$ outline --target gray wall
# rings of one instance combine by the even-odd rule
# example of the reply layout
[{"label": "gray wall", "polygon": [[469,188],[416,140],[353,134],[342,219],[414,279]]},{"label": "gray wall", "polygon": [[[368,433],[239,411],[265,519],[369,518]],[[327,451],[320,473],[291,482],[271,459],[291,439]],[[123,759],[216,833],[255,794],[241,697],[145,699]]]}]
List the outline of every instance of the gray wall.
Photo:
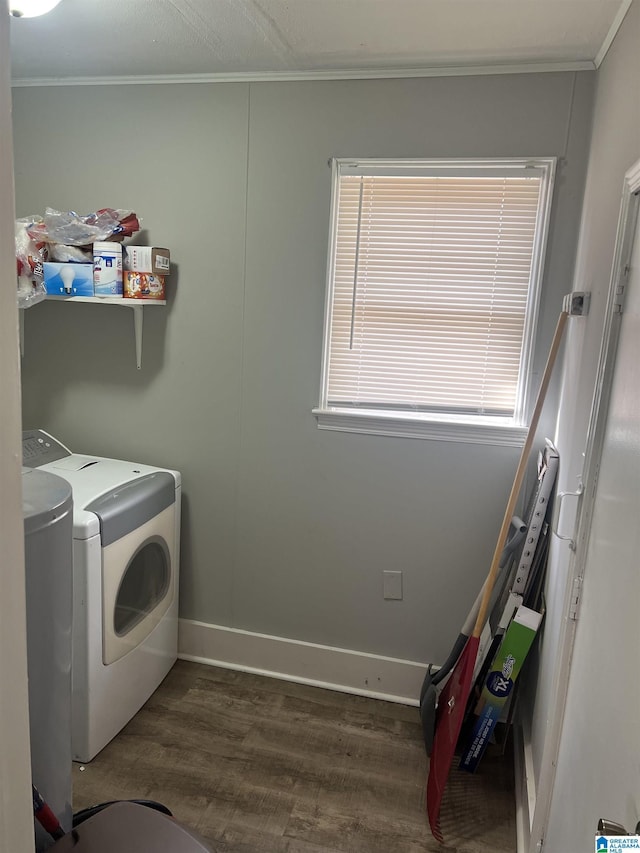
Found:
[{"label": "gray wall", "polygon": [[[14,89],[18,215],[37,213],[47,205],[84,211],[107,205],[134,208],[143,218],[149,242],[171,247],[174,266],[167,309],[146,309],[142,371],[135,370],[131,317],[121,308],[43,303],[27,313],[24,370],[24,425],[45,427],[80,452],[91,452],[175,467],[183,471],[185,499],[181,613],[185,618],[413,660],[442,661],[487,569],[519,453],[516,449],[319,431],[311,414],[319,387],[330,185],[328,157],[562,156],[557,182],[535,370],[543,364],[563,295],[570,289],[587,153],[593,74],[566,73],[397,80]],[[404,601],[383,601],[382,570],[404,571]]]}]

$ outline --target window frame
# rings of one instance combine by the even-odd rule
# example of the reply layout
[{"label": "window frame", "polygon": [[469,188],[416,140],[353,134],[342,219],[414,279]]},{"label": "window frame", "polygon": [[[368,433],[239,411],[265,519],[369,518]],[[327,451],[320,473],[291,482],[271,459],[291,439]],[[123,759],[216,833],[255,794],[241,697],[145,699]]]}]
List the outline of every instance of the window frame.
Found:
[{"label": "window frame", "polygon": [[[319,405],[312,410],[320,429],[393,436],[516,446],[521,446],[526,438],[529,414],[528,407],[535,342],[549,230],[557,157],[537,157],[533,158],[461,158],[457,159],[331,158],[331,200],[324,314],[322,362]],[[541,176],[540,196],[532,255],[531,271],[526,306],[516,399],[513,417],[397,411],[331,406],[328,402],[329,363],[330,359],[340,179],[344,175],[400,174],[449,175],[456,173],[474,176],[488,174],[492,171],[501,176],[510,174],[524,174],[533,169]]]}]

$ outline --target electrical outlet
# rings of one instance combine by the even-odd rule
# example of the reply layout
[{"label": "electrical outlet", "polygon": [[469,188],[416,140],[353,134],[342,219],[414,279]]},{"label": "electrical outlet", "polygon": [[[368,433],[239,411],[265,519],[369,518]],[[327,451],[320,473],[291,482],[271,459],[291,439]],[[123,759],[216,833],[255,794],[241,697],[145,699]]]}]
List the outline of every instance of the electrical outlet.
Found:
[{"label": "electrical outlet", "polygon": [[402,600],[403,596],[402,585],[402,571],[383,571],[383,589],[384,599],[391,600]]}]

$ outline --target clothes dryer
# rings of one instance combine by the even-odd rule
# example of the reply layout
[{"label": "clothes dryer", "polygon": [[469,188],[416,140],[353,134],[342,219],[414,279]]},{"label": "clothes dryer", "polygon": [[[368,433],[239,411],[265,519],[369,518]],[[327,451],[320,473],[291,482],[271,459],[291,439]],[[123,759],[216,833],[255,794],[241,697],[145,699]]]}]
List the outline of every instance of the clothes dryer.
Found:
[{"label": "clothes dryer", "polygon": [[88,762],[123,728],[160,684],[177,659],[177,640],[181,475],[176,471],[101,457],[75,454],[42,429],[23,432],[23,464],[61,476],[72,486],[73,499],[72,751],[75,761]]}]

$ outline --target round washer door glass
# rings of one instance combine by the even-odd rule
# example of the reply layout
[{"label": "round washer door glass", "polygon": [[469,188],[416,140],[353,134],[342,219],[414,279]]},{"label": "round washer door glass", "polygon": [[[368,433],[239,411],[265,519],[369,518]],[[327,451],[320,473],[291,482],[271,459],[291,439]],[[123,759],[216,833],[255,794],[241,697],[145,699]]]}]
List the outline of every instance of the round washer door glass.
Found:
[{"label": "round washer door glass", "polygon": [[130,561],[123,575],[117,594],[114,611],[114,631],[117,636],[123,637],[130,631],[163,600],[169,589],[171,571],[169,553],[166,543],[161,538],[154,538],[146,542],[139,548]]}]

